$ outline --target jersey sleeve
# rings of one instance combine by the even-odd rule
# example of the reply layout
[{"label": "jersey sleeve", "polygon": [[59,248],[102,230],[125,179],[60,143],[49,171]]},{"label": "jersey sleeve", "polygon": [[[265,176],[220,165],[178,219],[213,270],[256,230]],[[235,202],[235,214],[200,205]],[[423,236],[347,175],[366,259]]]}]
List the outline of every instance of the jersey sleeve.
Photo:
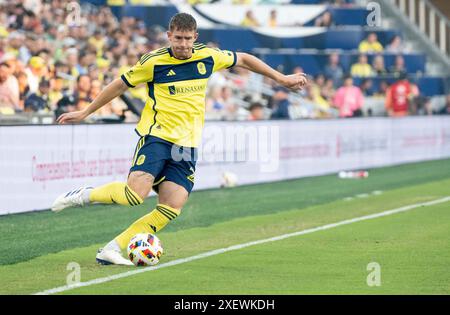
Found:
[{"label": "jersey sleeve", "polygon": [[136,64],[123,74],[122,73],[121,78],[128,86],[133,88],[140,84],[145,82],[149,82],[153,81],[154,63],[152,59],[145,54]]},{"label": "jersey sleeve", "polygon": [[211,48],[211,54],[213,58],[214,62],[214,66],[213,71],[214,72],[227,68],[231,68],[235,65],[237,60],[237,56],[235,52],[230,51],[226,50],[221,50],[217,48]]}]

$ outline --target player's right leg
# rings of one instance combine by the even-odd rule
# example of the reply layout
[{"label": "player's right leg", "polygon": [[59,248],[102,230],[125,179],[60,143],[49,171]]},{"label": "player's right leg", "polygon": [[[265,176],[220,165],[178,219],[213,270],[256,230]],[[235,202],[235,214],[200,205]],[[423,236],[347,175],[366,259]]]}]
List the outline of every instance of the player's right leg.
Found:
[{"label": "player's right leg", "polygon": [[[127,183],[121,182],[112,182],[96,188],[88,187],[84,187],[78,188],[58,196],[51,207],[52,211],[57,212],[69,207],[76,207],[83,206],[90,203],[117,204],[129,206],[135,206],[141,204],[151,189],[154,178],[142,177],[143,182],[137,181],[139,185],[134,185],[131,187],[128,182],[135,182],[134,177],[140,175],[135,173]],[[141,137],[136,147],[132,164],[134,165],[138,163],[138,156],[145,147],[146,144],[145,137]],[[146,195],[144,191],[148,190]],[[140,196],[146,196],[143,198]]]},{"label": "player's right leg", "polygon": [[[69,207],[75,207],[84,206],[89,203],[118,204],[129,206],[135,206],[140,204],[144,201],[140,194],[131,188],[127,183],[121,182],[113,182],[96,188],[88,187],[81,187],[58,196],[51,207],[52,211],[57,212]],[[148,187],[152,187],[150,183]]]}]

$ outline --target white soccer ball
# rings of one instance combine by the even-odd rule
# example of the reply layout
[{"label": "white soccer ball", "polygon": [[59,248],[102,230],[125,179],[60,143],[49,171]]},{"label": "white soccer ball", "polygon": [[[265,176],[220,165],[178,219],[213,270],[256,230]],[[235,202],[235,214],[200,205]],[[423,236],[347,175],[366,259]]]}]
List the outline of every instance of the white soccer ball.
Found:
[{"label": "white soccer ball", "polygon": [[142,233],[134,236],[130,241],[127,248],[127,253],[129,258],[134,265],[139,266],[151,266],[156,265],[159,261],[163,253],[163,248],[161,242],[157,236],[152,234],[146,233]]},{"label": "white soccer ball", "polygon": [[236,186],[238,182],[238,178],[237,175],[231,172],[227,172],[227,171],[222,174],[222,180],[221,187],[234,187]]}]

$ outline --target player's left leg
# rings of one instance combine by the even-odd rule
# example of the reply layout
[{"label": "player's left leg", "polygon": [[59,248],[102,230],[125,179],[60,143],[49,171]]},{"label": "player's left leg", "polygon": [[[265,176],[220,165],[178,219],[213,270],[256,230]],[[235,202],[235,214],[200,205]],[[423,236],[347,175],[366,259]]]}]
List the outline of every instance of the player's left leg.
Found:
[{"label": "player's left leg", "polygon": [[152,211],[146,215],[140,218],[131,225],[123,232],[115,238],[115,242],[119,245],[120,249],[124,250],[133,236],[139,233],[149,233],[153,234],[161,230],[170,222],[180,215],[182,209],[188,199],[189,193],[184,187],[176,183],[168,181],[164,181],[158,186],[159,190],[158,203]]},{"label": "player's left leg", "polygon": [[158,194],[158,203],[154,209],[148,214],[137,220],[113,240],[106,245],[105,249],[114,252],[125,250],[132,237],[139,233],[149,233],[153,234],[160,231],[170,222],[180,215],[181,210],[187,201],[194,184],[195,160],[195,154],[191,159],[189,154],[181,161],[169,159],[161,173],[156,178],[153,188]]},{"label": "player's left leg", "polygon": [[110,264],[133,265],[130,261],[121,257],[121,252],[125,250],[133,236],[140,233],[149,233],[153,234],[165,227],[170,222],[176,218],[180,213],[182,208],[188,199],[189,193],[186,188],[173,182],[165,181],[159,185],[159,202],[156,207],[148,214],[138,219],[119,235],[107,244],[104,248],[100,249],[96,257],[98,263],[106,265]]},{"label": "player's left leg", "polygon": [[[102,252],[116,253],[125,250],[132,237],[140,233],[149,233],[154,234],[162,229],[179,215],[194,185],[194,176],[196,160],[196,149],[192,148],[183,148],[176,146],[181,152],[185,151],[187,153],[181,161],[179,159],[172,156],[172,144],[157,139],[159,146],[158,154],[164,156],[166,162],[161,172],[155,173],[153,188],[158,194],[158,203],[154,209],[146,215],[138,219],[119,235],[105,246]],[[108,260],[107,258],[106,263],[125,264],[124,260]],[[105,259],[100,259],[97,254],[97,260],[101,263],[105,263]],[[139,186],[132,186],[135,190],[139,190]],[[145,163],[143,163],[141,168],[145,169]],[[148,156],[154,156],[154,154]]]}]

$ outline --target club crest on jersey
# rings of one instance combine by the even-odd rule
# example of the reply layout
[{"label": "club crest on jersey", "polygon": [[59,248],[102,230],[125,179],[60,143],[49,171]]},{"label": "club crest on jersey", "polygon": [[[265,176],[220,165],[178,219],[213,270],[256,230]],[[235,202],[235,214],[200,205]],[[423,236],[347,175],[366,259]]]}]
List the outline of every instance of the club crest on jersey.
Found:
[{"label": "club crest on jersey", "polygon": [[146,156],[144,155],[140,155],[136,163],[138,165],[142,165],[144,163]]},{"label": "club crest on jersey", "polygon": [[197,67],[198,71],[201,75],[205,75],[207,71],[206,72],[206,67],[204,63],[203,62],[199,62],[198,64],[197,62]]}]

